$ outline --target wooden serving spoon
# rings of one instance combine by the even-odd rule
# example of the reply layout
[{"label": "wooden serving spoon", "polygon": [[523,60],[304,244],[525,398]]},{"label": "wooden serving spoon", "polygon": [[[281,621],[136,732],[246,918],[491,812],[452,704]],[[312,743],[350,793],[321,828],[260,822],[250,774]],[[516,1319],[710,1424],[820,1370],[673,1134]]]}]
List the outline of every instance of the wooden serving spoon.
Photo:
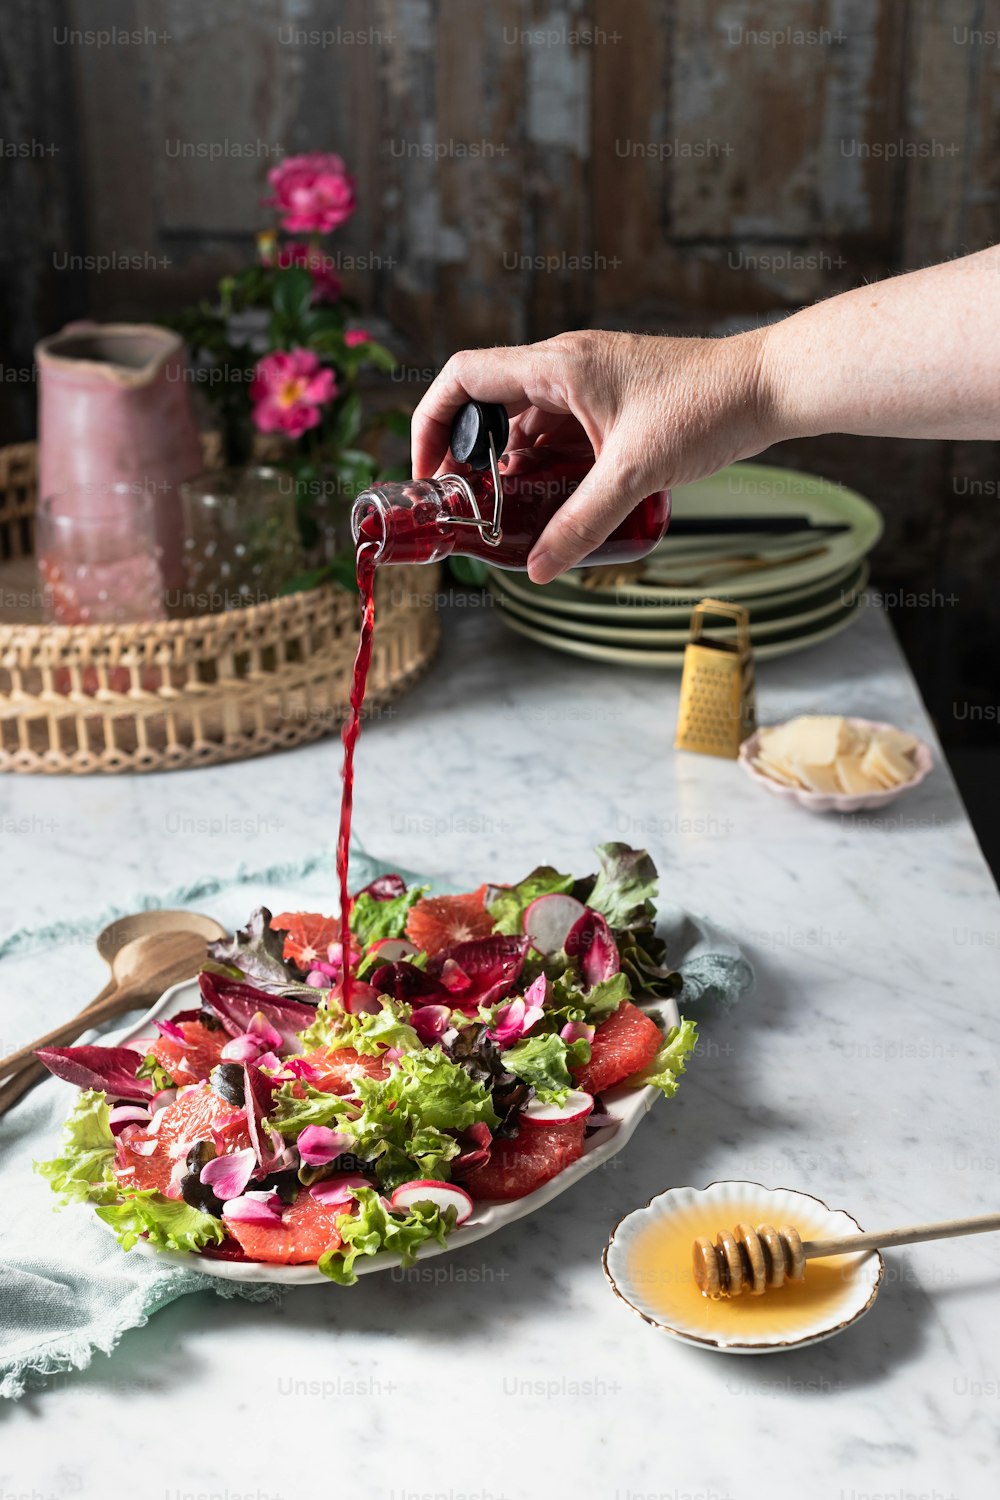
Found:
[{"label": "wooden serving spoon", "polygon": [[100,934],[96,943],[112,968],[112,978],[92,1003],[76,1016],[0,1061],[0,1078],[7,1080],[0,1089],[0,1116],[42,1078],[46,1071],[32,1054],[40,1047],[65,1045],[74,1041],[80,1033],[155,1000],[164,990],[196,974],[204,961],[207,941],[225,936],[225,929],[213,920],[196,913],[155,911],[117,920]]},{"label": "wooden serving spoon", "polygon": [[703,1294],[712,1298],[736,1296],[745,1291],[755,1295],[804,1279],[808,1259],[829,1257],[1000,1230],[1000,1212],[965,1219],[804,1241],[793,1226],[737,1224],[733,1230],[720,1232],[714,1244],[707,1236],[698,1237],[693,1244],[693,1277]]}]

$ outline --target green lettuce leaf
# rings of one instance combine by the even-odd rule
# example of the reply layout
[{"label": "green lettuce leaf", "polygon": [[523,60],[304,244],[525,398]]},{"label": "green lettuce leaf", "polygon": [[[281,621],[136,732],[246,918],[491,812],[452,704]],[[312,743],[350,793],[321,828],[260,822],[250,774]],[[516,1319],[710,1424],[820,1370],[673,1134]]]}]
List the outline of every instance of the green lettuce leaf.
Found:
[{"label": "green lettuce leaf", "polygon": [[585,1041],[568,1044],[554,1032],[529,1037],[503,1052],[503,1061],[508,1070],[533,1087],[538,1098],[545,1102],[564,1103],[575,1084],[570,1069],[586,1062],[590,1055],[590,1045]]},{"label": "green lettuce leaf", "polygon": [[552,867],[544,866],[537,868],[517,884],[507,889],[501,889],[489,903],[488,910],[496,925],[497,933],[519,936],[523,933],[523,913],[531,902],[545,894],[571,892],[574,882],[573,877],[561,874]]},{"label": "green lettuce leaf", "polygon": [[388,1079],[359,1078],[357,1088],[362,1110],[357,1118],[338,1125],[353,1137],[355,1155],[374,1162],[379,1185],[387,1190],[418,1176],[447,1181],[449,1161],[461,1150],[451,1131],[459,1132],[480,1121],[494,1129],[498,1123],[488,1089],[435,1046],[404,1054],[392,1068]]},{"label": "green lettuce leaf", "polygon": [[226,1234],[221,1220],[192,1207],[182,1199],[170,1199],[153,1189],[126,1194],[123,1202],[97,1208],[97,1215],[112,1227],[123,1249],[129,1250],[144,1234],[150,1244],[161,1250],[195,1251],[208,1244],[220,1243]]},{"label": "green lettuce leaf", "polygon": [[392,1000],[386,995],[381,1009],[374,1014],[347,1014],[335,1001],[332,1007],[325,1001],[318,1006],[315,1022],[298,1035],[306,1052],[325,1047],[333,1048],[350,1047],[364,1055],[377,1055],[389,1047],[411,1050],[422,1045],[410,1022],[410,1007]]},{"label": "green lettuce leaf", "polygon": [[623,843],[612,842],[597,846],[600,869],[586,903],[604,915],[612,929],[619,930],[647,926],[654,919],[658,877],[656,867],[646,851],[636,850]]},{"label": "green lettuce leaf", "polygon": [[372,1189],[358,1188],[356,1192],[357,1208],[353,1214],[343,1216],[337,1224],[344,1243],[339,1249],[326,1251],[318,1262],[321,1272],[339,1285],[352,1285],[358,1280],[353,1266],[358,1257],[374,1255],[382,1251],[398,1254],[404,1267],[414,1264],[420,1246],[432,1240],[443,1246],[455,1224],[456,1212],[452,1207],[443,1212],[435,1205],[420,1202],[403,1215],[387,1209],[379,1193]]},{"label": "green lettuce leaf", "polygon": [[[564,1009],[574,1012],[564,1019],[581,1020],[596,1025],[609,1018],[632,993],[628,974],[620,972],[586,990],[580,986],[579,977],[573,970],[568,970],[550,986],[546,1009],[557,1016]],[[560,1019],[558,1029],[564,1023]]]},{"label": "green lettuce leaf", "polygon": [[687,1060],[692,1054],[697,1042],[697,1028],[695,1022],[684,1018],[679,1026],[673,1027],[666,1036],[655,1057],[646,1069],[625,1081],[632,1087],[652,1086],[659,1089],[667,1099],[675,1094],[679,1085],[679,1077],[685,1070]]},{"label": "green lettuce leaf", "polygon": [[361,892],[355,899],[350,913],[349,926],[365,950],[374,942],[388,938],[399,938],[404,936],[407,916],[413,905],[425,894],[429,885],[410,887],[402,894],[387,901],[376,901],[369,892]]},{"label": "green lettuce leaf", "polygon": [[272,1095],[272,1106],[266,1122],[267,1127],[279,1131],[287,1140],[294,1140],[308,1125],[334,1126],[341,1129],[342,1117],[353,1112],[353,1105],[346,1097],[322,1091],[302,1080],[297,1084],[290,1082],[282,1084]]},{"label": "green lettuce leaf", "polygon": [[135,1075],[137,1079],[149,1079],[157,1092],[175,1086],[175,1080],[153,1053],[147,1053],[137,1069]]},{"label": "green lettuce leaf", "polygon": [[51,1160],[33,1163],[35,1171],[48,1180],[52,1189],[66,1202],[77,1201],[110,1202],[117,1197],[119,1189],[112,1171],[115,1158],[115,1143],[110,1125],[107,1098],[103,1091],[88,1090],[80,1093],[64,1127],[60,1154]]}]

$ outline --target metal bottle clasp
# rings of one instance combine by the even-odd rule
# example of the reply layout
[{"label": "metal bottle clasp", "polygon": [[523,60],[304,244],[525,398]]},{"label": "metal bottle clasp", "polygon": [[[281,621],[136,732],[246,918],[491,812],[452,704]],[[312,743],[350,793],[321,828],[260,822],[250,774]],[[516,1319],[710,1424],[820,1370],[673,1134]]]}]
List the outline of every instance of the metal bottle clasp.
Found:
[{"label": "metal bottle clasp", "polygon": [[479,529],[485,541],[492,546],[498,546],[502,539],[501,521],[503,497],[502,483],[492,434],[488,436],[489,448],[489,466],[494,485],[494,502],[492,519],[488,519],[482,515],[476,495],[468,481],[464,476],[453,473],[441,474],[440,479],[452,480],[463,487],[473,513],[473,517],[438,517],[438,524],[442,526],[465,526]]}]

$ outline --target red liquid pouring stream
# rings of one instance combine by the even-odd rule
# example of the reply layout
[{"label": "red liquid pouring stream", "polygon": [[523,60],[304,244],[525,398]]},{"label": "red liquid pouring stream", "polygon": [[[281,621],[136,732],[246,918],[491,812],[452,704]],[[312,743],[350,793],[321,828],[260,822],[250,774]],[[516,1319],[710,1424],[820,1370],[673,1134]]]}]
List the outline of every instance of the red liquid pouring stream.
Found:
[{"label": "red liquid pouring stream", "polygon": [[374,621],[374,587],[376,544],[363,541],[358,547],[356,564],[358,585],[362,608],[361,634],[354,667],[350,699],[350,712],[342,730],[344,753],[342,776],[343,785],[336,859],[340,896],[341,932],[343,962],[342,1003],[347,1006],[351,985],[349,953],[349,925],[350,899],[348,891],[349,850],[353,805],[354,775],[354,754],[360,732],[367,678],[372,656]]}]

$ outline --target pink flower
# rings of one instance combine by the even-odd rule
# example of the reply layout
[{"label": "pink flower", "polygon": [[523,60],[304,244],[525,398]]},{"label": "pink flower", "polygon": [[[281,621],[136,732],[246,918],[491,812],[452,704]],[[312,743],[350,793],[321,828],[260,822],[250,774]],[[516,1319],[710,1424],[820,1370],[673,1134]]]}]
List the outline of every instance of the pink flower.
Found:
[{"label": "pink flower", "polygon": [[274,197],[263,201],[278,210],[283,228],[292,233],[326,233],[346,221],[354,211],[356,204],[354,183],[341,157],[332,153],[310,153],[289,158],[269,171],[268,179],[274,190]]},{"label": "pink flower", "polygon": [[526,990],[524,998],[516,998],[497,1010],[495,1027],[487,1032],[488,1036],[503,1048],[523,1038],[544,1014],[543,1008],[546,996],[547,984],[545,975],[541,974]]},{"label": "pink flower", "polygon": [[317,425],[322,417],[318,408],[338,395],[334,371],[322,366],[314,353],[302,347],[291,351],[277,351],[259,359],[250,389],[251,398],[254,402],[253,421],[260,432],[282,432],[297,439],[307,430]]},{"label": "pink flower", "polygon": [[313,283],[312,302],[317,303],[325,302],[332,303],[338,301],[342,291],[342,283],[332,268],[329,257],[301,242],[294,242],[281,247],[274,262],[280,270],[300,266],[309,270]]},{"label": "pink flower", "polygon": [[344,337],[345,343],[348,347],[352,347],[362,345],[372,341],[372,336],[367,330],[361,329],[346,330]]}]

